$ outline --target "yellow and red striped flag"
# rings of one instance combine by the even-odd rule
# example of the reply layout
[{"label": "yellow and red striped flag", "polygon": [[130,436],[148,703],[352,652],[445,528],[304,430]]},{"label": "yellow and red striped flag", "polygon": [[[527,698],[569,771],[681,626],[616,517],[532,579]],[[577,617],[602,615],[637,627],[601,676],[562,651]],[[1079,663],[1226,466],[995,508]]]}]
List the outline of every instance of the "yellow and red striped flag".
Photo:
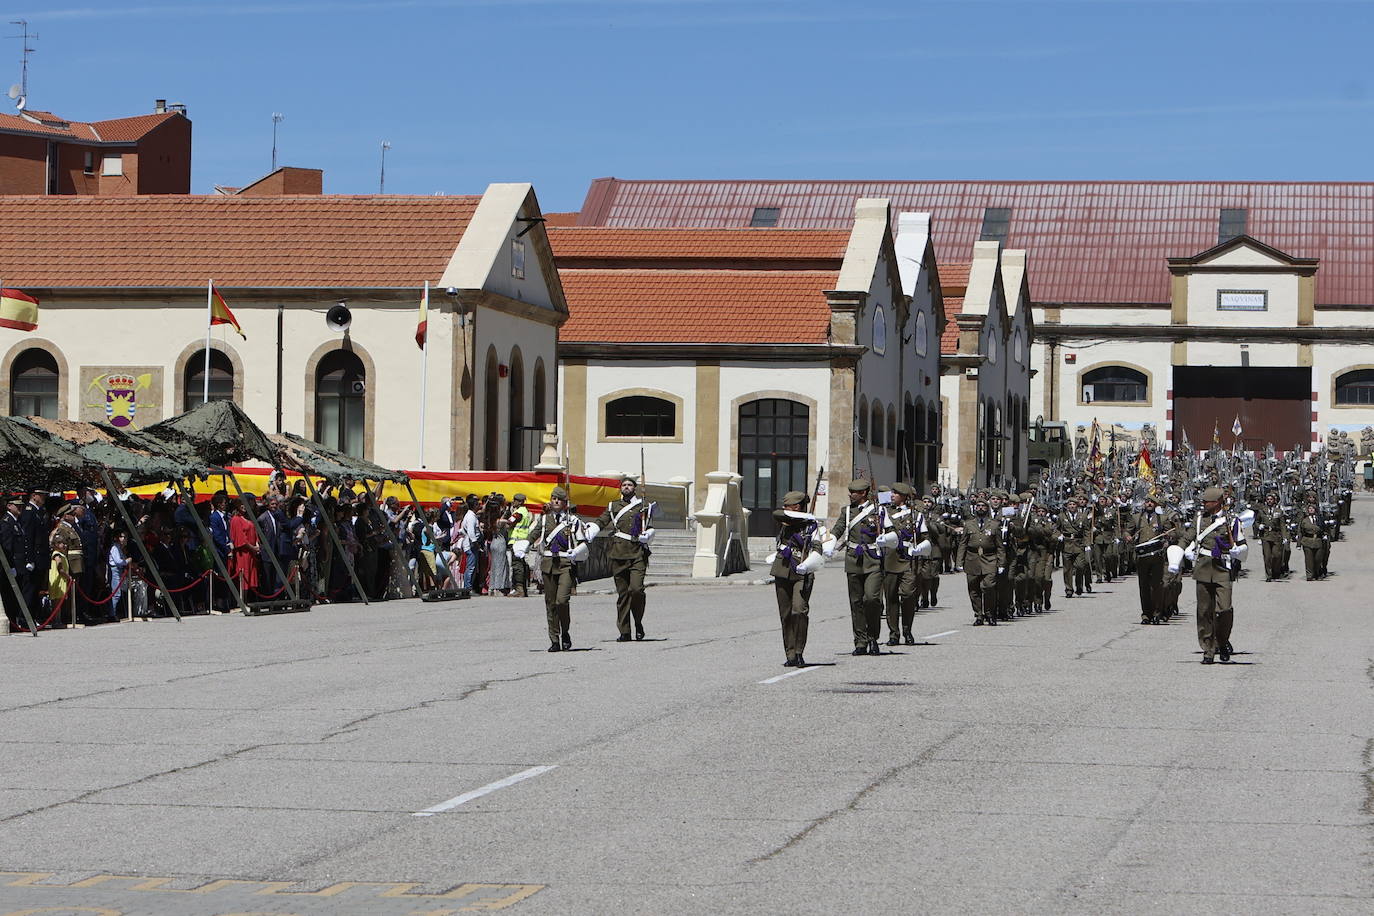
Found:
[{"label": "yellow and red striped flag", "polygon": [[210,288],[211,296],[211,312],[210,325],[229,324],[246,341],[246,337],[238,321],[217,289],[212,284]]},{"label": "yellow and red striped flag", "polygon": [[428,282],[426,281],[424,292],[420,303],[419,314],[419,319],[415,336],[415,341],[420,349],[425,349],[427,338],[427,316],[429,297],[429,291]]},{"label": "yellow and red striped flag", "polygon": [[33,331],[37,329],[39,300],[34,296],[16,289],[2,289],[0,293],[0,327],[10,328],[23,331]]},{"label": "yellow and red striped flag", "polygon": [[1151,455],[1148,443],[1142,440],[1138,461],[1137,476],[1142,479],[1153,480],[1154,474]]}]

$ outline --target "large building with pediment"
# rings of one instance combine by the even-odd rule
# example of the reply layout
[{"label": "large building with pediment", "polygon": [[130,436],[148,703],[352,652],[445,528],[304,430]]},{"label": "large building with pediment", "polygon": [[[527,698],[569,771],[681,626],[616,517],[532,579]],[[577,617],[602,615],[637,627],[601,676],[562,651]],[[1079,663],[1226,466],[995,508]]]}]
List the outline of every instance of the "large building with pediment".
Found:
[{"label": "large building with pediment", "polygon": [[1073,428],[1097,421],[1136,430],[1151,424],[1165,443],[1207,446],[1215,435],[1223,447],[1309,449],[1333,430],[1357,430],[1374,423],[1374,253],[1367,240],[1374,221],[1374,183],[1329,182],[989,181],[630,181],[603,178],[593,182],[578,218],[579,225],[842,228],[857,196],[891,198],[894,211],[931,212],[934,244],[942,272],[980,241],[1026,251],[1034,336],[1028,419],[1064,420]]}]

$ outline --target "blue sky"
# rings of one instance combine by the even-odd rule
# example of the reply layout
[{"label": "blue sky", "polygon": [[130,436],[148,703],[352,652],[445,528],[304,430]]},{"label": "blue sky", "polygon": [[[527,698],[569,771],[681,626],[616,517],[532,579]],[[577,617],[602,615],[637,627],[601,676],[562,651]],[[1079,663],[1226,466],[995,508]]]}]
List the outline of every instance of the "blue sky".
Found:
[{"label": "blue sky", "polygon": [[[11,1],[5,20],[26,18],[39,36],[30,69],[30,105],[79,120],[150,112],[155,97],[186,104],[194,124],[194,192],[245,183],[269,171],[272,112],[281,112],[279,162],[324,169],[326,192],[375,193],[381,142],[388,139],[388,193],[478,193],[491,181],[532,180],[545,210],[578,209],[591,178],[1084,178],[1369,180],[1374,82],[1367,69],[1374,4],[1361,0],[1270,3],[1257,0],[1136,0],[897,2],[786,0],[405,0],[397,2],[49,0],[48,6]],[[0,42],[0,83],[18,81],[19,40]]]}]

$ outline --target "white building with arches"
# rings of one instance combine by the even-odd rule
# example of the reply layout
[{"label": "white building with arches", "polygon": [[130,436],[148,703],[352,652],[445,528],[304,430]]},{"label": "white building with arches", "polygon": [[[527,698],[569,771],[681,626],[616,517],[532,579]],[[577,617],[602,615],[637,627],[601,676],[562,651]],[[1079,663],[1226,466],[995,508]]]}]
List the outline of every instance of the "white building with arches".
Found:
[{"label": "white building with arches", "polygon": [[918,428],[939,430],[939,340],[945,323],[931,246],[916,246],[910,284],[903,284],[887,200],[860,199],[849,230],[552,228],[549,233],[571,312],[560,341],[561,435],[572,473],[643,472],[655,483],[681,478],[694,483],[693,501],[700,502],[707,474],[724,469],[740,473],[742,495],[755,535],[771,532],[771,511],[789,489],[818,494],[817,511],[830,512],[854,475],[872,475],[877,484],[934,479],[935,441],[920,442],[906,431]]},{"label": "white building with arches", "polygon": [[[492,184],[482,196],[294,196],[284,197],[0,198],[0,277],[41,300],[39,329],[31,334],[0,329],[0,401],[9,413],[147,425],[199,402],[205,392],[206,284],[212,280],[243,328],[246,340],[222,324],[211,333],[210,397],[235,400],[264,429],[295,431],[384,465],[404,468],[527,469],[539,460],[535,431],[556,416],[557,331],[568,315],[533,189],[529,184]],[[430,284],[426,362],[416,342],[419,305],[426,282]],[[347,330],[326,325],[325,312],[340,302],[352,313]],[[420,390],[427,380],[426,417],[420,417]]]}]

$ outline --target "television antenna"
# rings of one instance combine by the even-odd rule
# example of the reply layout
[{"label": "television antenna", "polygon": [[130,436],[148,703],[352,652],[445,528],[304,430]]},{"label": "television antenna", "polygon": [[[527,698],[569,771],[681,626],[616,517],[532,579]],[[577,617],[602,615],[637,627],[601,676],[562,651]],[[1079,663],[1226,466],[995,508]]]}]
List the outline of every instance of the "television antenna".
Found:
[{"label": "television antenna", "polygon": [[272,141],[271,172],[277,171],[277,136],[278,126],[284,119],[284,115],[279,112],[274,112],[271,117],[272,121]]},{"label": "television antenna", "polygon": [[30,46],[30,40],[36,40],[40,37],[36,32],[31,34],[28,30],[28,21],[24,19],[11,20],[10,24],[21,26],[21,35],[12,37],[19,37],[21,41],[21,80],[17,87],[17,93],[14,86],[10,91],[10,98],[15,99],[20,110],[24,108],[28,93],[28,72],[29,56],[37,50]]},{"label": "television antenna", "polygon": [[381,160],[379,182],[379,194],[385,194],[385,170],[386,154],[388,150],[392,148],[390,141],[384,140],[381,143]]}]

